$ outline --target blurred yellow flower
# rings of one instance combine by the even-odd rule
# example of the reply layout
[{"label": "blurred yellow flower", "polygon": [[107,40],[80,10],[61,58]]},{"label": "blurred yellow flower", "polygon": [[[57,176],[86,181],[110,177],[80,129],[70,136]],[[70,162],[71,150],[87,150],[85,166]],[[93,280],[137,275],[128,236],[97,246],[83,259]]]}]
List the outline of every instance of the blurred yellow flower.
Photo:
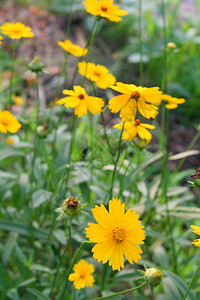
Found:
[{"label": "blurred yellow flower", "polygon": [[159,105],[161,101],[162,92],[159,91],[159,87],[153,87],[149,88],[138,86],[133,85],[135,84],[125,84],[117,81],[116,86],[112,86],[111,88],[123,94],[116,96],[109,101],[109,109],[111,109],[111,112],[116,113],[120,110],[120,117],[122,118],[122,122],[127,121],[134,120],[136,116],[137,108],[144,117],[148,119],[157,117],[158,111],[158,107],[154,105]]},{"label": "blurred yellow flower", "polygon": [[178,107],[178,104],[181,104],[185,102],[186,100],[183,98],[176,98],[166,94],[163,94],[161,98],[164,104],[167,109],[174,109]]},{"label": "blurred yellow flower", "polygon": [[35,35],[31,32],[31,28],[26,26],[20,22],[15,23],[11,23],[7,22],[1,26],[0,27],[1,33],[7,35],[11,38],[14,39],[27,38],[31,38]]},{"label": "blurred yellow flower", "polygon": [[135,213],[137,212],[130,209],[125,213],[125,203],[121,204],[120,200],[113,198],[114,199],[109,201],[109,213],[102,203],[100,207],[96,205],[94,209],[92,209],[93,215],[96,220],[99,224],[92,223],[88,223],[89,227],[86,230],[86,237],[92,242],[97,244],[92,248],[93,256],[98,262],[103,262],[103,264],[109,261],[109,266],[112,266],[112,269],[120,271],[120,268],[124,268],[124,255],[129,262],[130,263],[137,262],[141,258],[140,253],[144,253],[138,245],[144,244],[145,232],[143,229],[145,227],[139,224],[142,222],[138,220],[139,216]]},{"label": "blurred yellow flower", "polygon": [[117,5],[114,5],[114,1],[112,0],[85,0],[85,3],[83,0],[83,3],[85,6],[87,12],[91,14],[96,16],[100,16],[109,20],[113,22],[118,22],[122,20],[121,16],[124,16],[128,14],[126,11],[122,10],[119,9],[121,8]]},{"label": "blurred yellow flower", "polygon": [[18,131],[21,127],[21,125],[17,119],[17,118],[12,115],[9,111],[1,111],[0,109],[0,132],[5,133],[9,132],[14,133]]},{"label": "blurred yellow flower", "polygon": [[70,274],[69,277],[69,281],[73,281],[73,283],[76,289],[86,288],[85,287],[85,286],[92,287],[94,282],[94,277],[90,274],[94,273],[95,270],[93,265],[88,263],[83,259],[82,259],[76,264],[73,266],[74,273]]},{"label": "blurred yellow flower", "polygon": [[14,144],[14,139],[13,141],[12,137],[8,137],[6,141],[6,144],[9,145],[9,146]]},{"label": "blurred yellow flower", "polygon": [[101,98],[90,96],[87,95],[85,89],[79,86],[75,86],[73,87],[74,91],[70,90],[63,90],[63,94],[68,95],[67,97],[63,98],[56,102],[56,103],[60,105],[64,104],[65,107],[70,108],[68,107],[74,108],[75,112],[75,113],[78,117],[82,117],[88,111],[93,114],[99,113],[98,114],[102,111],[102,107],[104,106],[104,102]]},{"label": "blurred yellow flower", "polygon": [[116,78],[111,74],[110,74],[108,69],[104,66],[97,64],[99,65],[96,65],[93,63],[80,62],[78,63],[79,73],[83,76],[84,76],[90,80],[95,82],[98,87],[104,89],[108,88],[110,85],[114,85],[116,81]]},{"label": "blurred yellow flower", "polygon": [[0,38],[0,44],[2,44],[3,37],[1,35]]},{"label": "blurred yellow flower", "polygon": [[19,96],[13,95],[12,97],[15,105],[22,106],[23,104],[23,99]]},{"label": "blurred yellow flower", "polygon": [[[134,120],[136,121],[126,122],[125,122],[124,126],[124,130],[122,136],[123,139],[126,140],[130,141],[132,140],[138,135],[143,139],[145,139],[148,143],[152,139],[152,135],[151,134],[147,129],[155,129],[155,126],[148,124],[140,123],[140,120],[138,119]],[[123,126],[123,123],[122,123],[112,126],[115,128],[122,130]]]},{"label": "blurred yellow flower", "polygon": [[[192,228],[194,233],[200,236],[200,227],[192,225],[190,227]],[[200,247],[200,239],[196,239],[195,241],[194,239],[194,242],[191,243],[193,244],[197,247]]]},{"label": "blurred yellow flower", "polygon": [[83,48],[77,45],[71,44],[73,43],[69,40],[65,40],[64,42],[60,41],[57,42],[59,46],[60,46],[67,52],[73,55],[78,57],[85,56],[87,52],[87,49],[85,48]]}]

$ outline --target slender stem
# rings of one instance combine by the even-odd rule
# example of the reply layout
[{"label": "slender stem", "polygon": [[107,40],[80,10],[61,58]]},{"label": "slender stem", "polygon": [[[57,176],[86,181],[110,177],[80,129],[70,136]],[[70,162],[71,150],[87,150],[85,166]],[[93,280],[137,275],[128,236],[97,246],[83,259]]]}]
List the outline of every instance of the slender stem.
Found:
[{"label": "slender stem", "polygon": [[[94,39],[98,30],[100,23],[100,19],[97,19],[95,26],[94,31],[91,38],[90,42],[87,56],[86,61],[86,63],[85,76],[87,72],[87,66],[90,59],[92,46],[93,44]],[[84,86],[84,85],[86,78],[84,75],[82,82],[82,86]]]},{"label": "slender stem", "polygon": [[115,293],[111,295],[100,297],[93,299],[94,300],[106,299],[116,296],[121,295],[127,293],[129,293],[138,289],[141,288],[147,284],[147,282],[145,282],[140,285],[131,289],[130,289],[123,291]]},{"label": "slender stem", "polygon": [[186,300],[188,294],[194,280],[200,268],[200,265],[199,265],[194,274],[191,280],[186,292],[183,298],[183,300]]},{"label": "slender stem", "polygon": [[58,296],[58,300],[62,299],[64,295],[67,288],[68,283],[68,279],[70,274],[72,271],[73,267],[77,260],[80,254],[80,253],[85,245],[90,244],[91,244],[93,243],[89,241],[86,241],[82,242],[78,250],[72,263],[72,264],[68,270],[66,277],[66,282],[63,290],[60,296]]},{"label": "slender stem", "polygon": [[117,166],[120,156],[121,148],[122,136],[124,128],[124,126],[125,122],[123,122],[122,130],[121,130],[119,142],[118,148],[118,152],[116,160],[114,166],[114,170],[112,176],[112,180],[110,192],[110,197],[108,198],[112,199],[113,191],[113,187],[116,175]]},{"label": "slender stem", "polygon": [[12,94],[13,82],[14,66],[15,60],[16,44],[16,40],[14,40],[12,44],[12,54],[11,69],[11,73],[9,87],[9,104],[12,105]]},{"label": "slender stem", "polygon": [[140,59],[140,84],[142,87],[143,83],[143,53],[142,32],[142,0],[138,0],[138,4],[139,16],[139,43]]}]

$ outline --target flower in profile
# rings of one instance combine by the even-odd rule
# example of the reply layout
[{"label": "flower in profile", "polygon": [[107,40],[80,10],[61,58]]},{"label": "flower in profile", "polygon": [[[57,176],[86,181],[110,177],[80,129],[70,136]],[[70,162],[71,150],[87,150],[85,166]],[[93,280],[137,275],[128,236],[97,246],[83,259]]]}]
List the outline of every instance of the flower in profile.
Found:
[{"label": "flower in profile", "polygon": [[87,53],[87,49],[85,48],[83,48],[77,45],[75,45],[69,40],[65,40],[64,42],[60,41],[57,42],[59,46],[60,46],[67,52],[73,55],[78,57],[85,56]]},{"label": "flower in profile", "polygon": [[120,8],[118,5],[114,5],[114,1],[112,0],[85,0],[85,3],[83,0],[83,3],[85,6],[87,12],[91,14],[96,16],[100,16],[103,18],[105,18],[113,22],[118,22],[122,20],[121,16],[124,16],[128,14],[125,10],[120,10]]},{"label": "flower in profile", "polygon": [[12,137],[8,137],[6,141],[6,145],[10,146],[14,144],[14,139],[13,141]]},{"label": "flower in profile", "polygon": [[122,118],[122,122],[127,121],[134,120],[136,115],[137,109],[146,119],[155,118],[158,113],[158,107],[154,105],[159,105],[161,101],[162,92],[159,91],[159,87],[153,87],[149,88],[138,86],[133,85],[135,84],[125,84],[117,81],[116,86],[112,86],[111,88],[121,93],[123,95],[114,96],[109,102],[109,109],[111,109],[111,112],[116,113],[120,111],[120,117]]},{"label": "flower in profile", "polygon": [[110,85],[114,85],[116,81],[116,79],[109,71],[106,67],[98,64],[99,65],[96,65],[93,63],[80,62],[78,63],[79,73],[83,76],[84,76],[90,80],[95,82],[98,87],[104,89],[108,88]]},{"label": "flower in profile", "polygon": [[[140,138],[145,140],[149,143],[152,138],[152,137],[151,133],[146,129],[155,129],[155,126],[148,124],[141,123],[139,119],[134,120],[136,121],[125,122],[124,126],[124,130],[122,136],[123,139],[126,140],[130,141],[133,140],[138,134],[140,137]],[[115,128],[122,130],[123,126],[123,123],[122,123],[112,126]]]},{"label": "flower in profile", "polygon": [[174,109],[178,107],[178,104],[181,104],[185,102],[186,100],[183,98],[176,98],[166,94],[163,94],[161,98],[164,104],[167,109]]},{"label": "flower in profile", "polygon": [[63,94],[68,95],[67,97],[63,98],[56,102],[56,103],[60,105],[64,104],[65,107],[70,108],[68,107],[74,108],[75,113],[78,117],[82,117],[88,111],[93,114],[99,113],[98,114],[102,111],[102,107],[104,106],[104,102],[101,98],[90,96],[87,95],[85,89],[79,86],[75,86],[73,87],[74,91],[70,90],[63,90]]},{"label": "flower in profile", "polygon": [[[192,228],[194,233],[200,236],[200,227],[192,225],[189,227]],[[197,240],[193,240],[195,241],[191,243],[193,244],[197,247],[200,247],[200,239],[196,239]]]},{"label": "flower in profile", "polygon": [[6,110],[7,111],[1,111],[0,109],[0,132],[5,133],[9,132],[14,133],[18,131],[21,127],[21,125],[17,119],[17,118],[13,116],[10,112]]},{"label": "flower in profile", "polygon": [[15,23],[11,23],[7,22],[1,26],[0,27],[1,33],[7,35],[12,39],[28,38],[32,38],[34,35],[32,31],[31,33],[31,28],[27,26],[26,26],[20,22]]},{"label": "flower in profile", "polygon": [[114,199],[109,201],[109,213],[102,203],[100,207],[96,205],[94,209],[92,209],[93,215],[96,220],[99,224],[92,223],[88,223],[89,227],[86,230],[86,237],[92,242],[97,244],[92,248],[93,256],[98,262],[103,262],[103,264],[109,261],[109,266],[112,266],[112,269],[120,271],[120,268],[124,268],[124,255],[129,262],[130,263],[137,262],[141,258],[140,253],[144,253],[138,245],[144,244],[145,232],[143,229],[145,227],[139,224],[142,222],[138,220],[139,216],[135,213],[137,212],[130,209],[125,213],[125,203],[121,204],[120,200],[113,198]]},{"label": "flower in profile", "polygon": [[15,105],[20,106],[24,105],[23,104],[23,100],[20,96],[12,95],[12,99],[13,99]]},{"label": "flower in profile", "polygon": [[73,266],[74,273],[70,274],[69,277],[69,281],[72,281],[76,289],[86,288],[85,287],[85,286],[92,287],[94,282],[94,278],[93,275],[91,275],[95,270],[93,265],[88,263],[83,259],[82,259],[76,264]]}]

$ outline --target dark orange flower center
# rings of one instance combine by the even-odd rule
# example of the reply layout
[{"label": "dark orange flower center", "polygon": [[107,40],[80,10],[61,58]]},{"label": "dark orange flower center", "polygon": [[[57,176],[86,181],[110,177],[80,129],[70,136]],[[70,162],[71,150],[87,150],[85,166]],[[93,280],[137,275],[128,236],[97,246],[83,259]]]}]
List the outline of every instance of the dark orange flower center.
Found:
[{"label": "dark orange flower center", "polygon": [[9,120],[5,118],[4,117],[1,121],[1,123],[5,126],[7,126],[9,124]]},{"label": "dark orange flower center", "polygon": [[121,226],[118,227],[118,225],[116,228],[112,230],[113,234],[113,237],[116,242],[122,242],[126,237],[126,230]]},{"label": "dark orange flower center", "polygon": [[140,120],[138,119],[137,118],[134,122],[135,127],[136,126],[139,126],[140,124]]},{"label": "dark orange flower center", "polygon": [[84,94],[79,94],[78,97],[80,100],[84,100]]},{"label": "dark orange flower center", "polygon": [[105,12],[109,9],[108,8],[103,6],[101,6],[101,10]]},{"label": "dark orange flower center", "polygon": [[138,91],[134,91],[133,93],[132,91],[131,98],[133,98],[137,101],[140,97],[140,93]]},{"label": "dark orange flower center", "polygon": [[98,76],[98,78],[101,74],[97,71],[94,71],[94,75]]}]

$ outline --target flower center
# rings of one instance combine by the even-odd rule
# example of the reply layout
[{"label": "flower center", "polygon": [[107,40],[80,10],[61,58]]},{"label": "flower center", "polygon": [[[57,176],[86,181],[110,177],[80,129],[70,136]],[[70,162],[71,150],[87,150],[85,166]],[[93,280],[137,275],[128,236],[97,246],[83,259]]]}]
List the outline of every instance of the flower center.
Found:
[{"label": "flower center", "polygon": [[139,126],[140,124],[140,120],[138,119],[137,118],[134,122],[135,127],[136,126]]},{"label": "flower center", "polygon": [[9,123],[8,119],[4,118],[1,120],[1,123],[5,126],[7,126]]},{"label": "flower center", "polygon": [[132,91],[131,98],[133,98],[137,101],[140,97],[140,93],[137,91],[133,92]]},{"label": "flower center", "polygon": [[101,6],[101,10],[105,12],[109,9],[108,8],[103,6]]},{"label": "flower center", "polygon": [[126,237],[126,230],[121,226],[118,227],[118,225],[116,228],[112,230],[113,234],[113,236],[114,240],[118,242],[122,242]]},{"label": "flower center", "polygon": [[94,75],[98,76],[99,78],[100,74],[98,71],[94,71]]},{"label": "flower center", "polygon": [[79,94],[78,97],[80,100],[84,100],[84,94]]}]

